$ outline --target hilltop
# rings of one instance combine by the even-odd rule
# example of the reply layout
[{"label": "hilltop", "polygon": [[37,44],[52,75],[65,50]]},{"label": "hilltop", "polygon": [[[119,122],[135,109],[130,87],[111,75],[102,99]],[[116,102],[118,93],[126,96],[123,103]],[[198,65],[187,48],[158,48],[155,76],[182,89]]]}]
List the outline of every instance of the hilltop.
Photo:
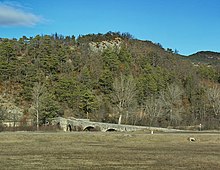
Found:
[{"label": "hilltop", "polygon": [[193,62],[200,63],[215,65],[219,65],[220,63],[220,53],[216,52],[208,51],[202,51],[198,52],[194,54],[187,56],[187,60],[188,59]]},{"label": "hilltop", "polygon": [[[218,69],[206,65],[202,65],[195,67],[190,60],[184,60],[184,57],[176,53],[171,49],[164,49],[160,44],[136,39],[128,33],[109,32],[105,34],[95,34],[81,35],[77,38],[73,36],[51,35],[38,35],[34,37],[22,37],[19,39],[0,39],[0,93],[1,101],[8,101],[9,105],[17,110],[22,111],[23,116],[19,116],[16,121],[22,121],[24,125],[26,119],[32,119],[35,124],[42,125],[51,118],[59,116],[67,117],[88,118],[94,121],[99,121],[117,123],[120,116],[122,123],[127,124],[143,125],[164,127],[175,126],[197,125],[201,123],[207,128],[218,128],[218,124],[220,108],[218,104],[220,100],[220,95],[213,95],[219,92],[219,73]],[[9,111],[6,104],[0,104],[0,109],[1,119],[4,120],[8,117]]]}]

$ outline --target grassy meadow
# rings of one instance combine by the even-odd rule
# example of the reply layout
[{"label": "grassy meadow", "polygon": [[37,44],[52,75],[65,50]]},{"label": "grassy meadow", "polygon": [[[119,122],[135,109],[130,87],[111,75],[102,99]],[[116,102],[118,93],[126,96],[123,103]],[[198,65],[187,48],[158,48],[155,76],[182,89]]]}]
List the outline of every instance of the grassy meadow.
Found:
[{"label": "grassy meadow", "polygon": [[[187,133],[160,133],[152,135],[150,133],[146,132],[119,133],[115,132],[104,133],[100,132],[70,132],[66,133],[62,132],[54,133],[16,132],[0,132],[0,170],[50,169],[52,170],[61,169],[124,169],[145,169],[152,170],[150,169],[172,170],[184,169],[215,170],[220,169],[220,136],[218,133],[214,134],[208,133],[204,134],[200,133],[191,134]],[[196,138],[196,142],[190,142],[186,139],[190,136]]]}]

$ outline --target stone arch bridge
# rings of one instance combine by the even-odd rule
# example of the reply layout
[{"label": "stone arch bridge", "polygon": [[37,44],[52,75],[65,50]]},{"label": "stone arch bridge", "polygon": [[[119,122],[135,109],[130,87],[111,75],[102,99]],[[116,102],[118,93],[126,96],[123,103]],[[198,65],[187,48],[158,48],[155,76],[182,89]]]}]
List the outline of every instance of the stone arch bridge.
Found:
[{"label": "stone arch bridge", "polygon": [[52,120],[52,122],[53,125],[59,125],[62,130],[67,131],[94,131],[96,130],[105,132],[108,131],[121,131],[119,132],[126,131],[132,131],[143,130],[147,128],[148,127],[140,126],[127,125],[117,124],[107,123],[97,122],[93,122],[87,119],[82,119],[70,118],[66,118],[58,117]]}]

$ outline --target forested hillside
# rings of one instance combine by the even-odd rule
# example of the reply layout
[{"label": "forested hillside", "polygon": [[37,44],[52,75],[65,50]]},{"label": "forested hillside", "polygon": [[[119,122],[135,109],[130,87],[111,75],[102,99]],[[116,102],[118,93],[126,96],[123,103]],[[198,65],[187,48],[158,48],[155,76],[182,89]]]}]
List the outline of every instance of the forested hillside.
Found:
[{"label": "forested hillside", "polygon": [[217,68],[204,65],[195,66],[189,61],[183,61],[181,56],[169,49],[164,49],[160,44],[156,44],[149,41],[143,41],[135,39],[128,33],[122,33],[109,32],[105,34],[92,34],[76,37],[72,36],[52,35],[45,35],[33,37],[23,37],[19,39],[0,39],[0,120],[13,119],[21,121],[25,124],[27,119],[34,119],[36,124],[38,119],[40,125],[50,118],[58,116],[68,117],[87,118],[97,121],[110,122],[117,123],[119,117],[122,116],[122,123],[129,124],[153,126],[166,127],[189,126],[202,124],[204,128],[209,129],[219,128],[220,120],[220,104],[219,71]]},{"label": "forested hillside", "polygon": [[188,56],[184,58],[192,61],[195,63],[202,63],[209,64],[217,66],[220,65],[220,53],[216,52],[206,51],[202,51],[198,52],[189,56]]}]

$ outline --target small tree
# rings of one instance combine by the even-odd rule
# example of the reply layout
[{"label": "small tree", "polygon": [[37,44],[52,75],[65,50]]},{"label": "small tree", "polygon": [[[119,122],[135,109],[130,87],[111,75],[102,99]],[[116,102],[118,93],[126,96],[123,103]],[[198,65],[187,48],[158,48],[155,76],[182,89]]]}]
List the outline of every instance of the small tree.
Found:
[{"label": "small tree", "polygon": [[41,83],[35,83],[34,88],[33,86],[32,101],[32,108],[34,111],[34,115],[36,116],[36,120],[37,130],[39,130],[39,127],[40,121],[44,121],[45,124],[46,119],[51,118],[58,116],[60,112],[60,108],[58,102],[55,101],[55,97],[53,94],[49,93],[47,88],[46,88],[45,84]]},{"label": "small tree", "polygon": [[80,104],[80,106],[79,106],[82,111],[83,109],[84,114],[85,112],[86,114],[87,119],[89,119],[89,113],[90,113],[95,110],[96,110],[97,106],[96,98],[94,94],[89,90],[87,90],[89,89],[85,90],[81,97]]},{"label": "small tree", "polygon": [[216,86],[213,87],[208,89],[207,92],[207,98],[214,114],[217,116],[220,112],[220,89]]},{"label": "small tree", "polygon": [[182,97],[183,91],[179,86],[175,84],[172,84],[168,86],[166,90],[165,90],[160,93],[160,98],[163,104],[163,108],[164,108],[167,115],[167,118],[169,122],[169,125],[174,124],[174,122],[179,122],[181,119],[181,113],[183,109],[182,104]]},{"label": "small tree", "polygon": [[115,78],[114,82],[113,83],[113,93],[111,97],[113,103],[116,107],[119,115],[121,120],[123,113],[128,112],[129,107],[131,107],[134,102],[135,104],[136,89],[136,85],[132,76],[125,77],[125,76],[121,74],[122,75],[118,78]]},{"label": "small tree", "polygon": [[33,88],[32,99],[33,100],[32,107],[33,108],[35,113],[34,114],[36,117],[36,122],[37,130],[39,130],[39,117],[42,100],[42,97],[46,90],[45,85],[41,83],[38,82],[37,84],[36,82]]},{"label": "small tree", "polygon": [[61,114],[61,110],[58,102],[56,101],[55,100],[55,96],[52,94],[48,92],[46,92],[40,97],[42,97],[41,102],[40,110],[41,114],[40,115],[40,119],[44,121],[45,124],[46,122],[46,120],[52,118],[53,118]]},{"label": "small tree", "polygon": [[155,96],[150,96],[146,101],[146,103],[144,109],[144,113],[147,118],[148,121],[149,119],[149,125],[151,126],[154,122],[155,121],[162,115],[162,108],[163,104],[160,98],[158,98]]}]

